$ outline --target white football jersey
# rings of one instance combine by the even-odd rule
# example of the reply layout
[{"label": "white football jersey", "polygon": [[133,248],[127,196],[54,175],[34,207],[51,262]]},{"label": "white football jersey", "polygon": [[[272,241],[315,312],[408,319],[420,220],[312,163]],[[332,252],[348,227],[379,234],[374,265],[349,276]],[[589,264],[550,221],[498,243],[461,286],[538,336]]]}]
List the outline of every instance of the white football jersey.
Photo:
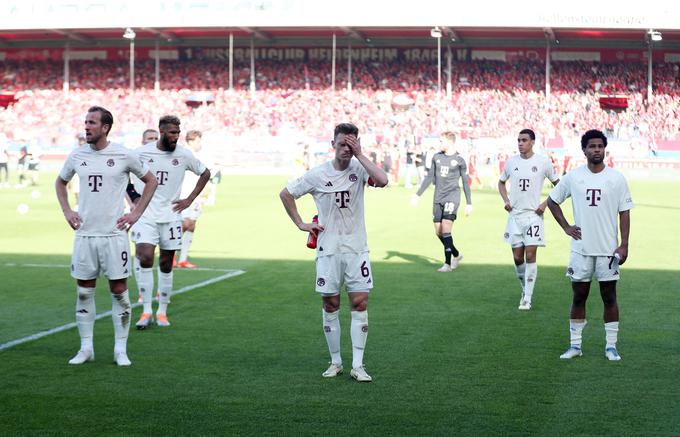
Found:
[{"label": "white football jersey", "polygon": [[78,213],[83,221],[76,233],[82,236],[109,236],[127,232],[116,228],[116,222],[124,213],[124,196],[130,173],[142,178],[149,171],[148,167],[142,163],[133,151],[115,143],[109,143],[107,147],[99,151],[95,150],[88,144],[79,147],[70,153],[60,172],[59,177],[63,180],[68,182],[76,173],[80,182],[80,192],[78,206]]},{"label": "white football jersey", "polygon": [[571,239],[571,250],[580,254],[590,256],[611,256],[618,245],[618,213],[632,209],[633,203],[625,177],[619,172],[609,167],[598,173],[593,173],[584,164],[567,173],[550,193],[552,200],[559,204],[571,197],[575,225],[581,228],[582,240]]},{"label": "white football jersey", "polygon": [[296,199],[307,193],[311,193],[317,207],[319,224],[324,226],[324,231],[319,233],[317,243],[317,256],[326,256],[338,253],[360,253],[368,251],[367,240],[364,217],[364,188],[368,178],[368,174],[362,165],[353,157],[347,169],[340,171],[335,170],[331,161],[314,168],[287,186],[288,191]]},{"label": "white football jersey", "polygon": [[551,161],[545,156],[535,154],[527,159],[523,159],[519,154],[512,157],[507,161],[500,179],[503,182],[510,180],[509,198],[512,208],[510,215],[520,216],[531,215],[538,207],[541,202],[541,194],[544,181],[546,177],[552,182],[556,182],[559,178],[555,173]]},{"label": "white football jersey", "polygon": [[[139,147],[135,152],[155,176],[158,182],[158,186],[143,216],[150,221],[158,223],[166,223],[181,219],[181,214],[173,211],[173,201],[179,199],[186,171],[190,171],[199,176],[207,169],[204,164],[196,158],[190,150],[178,145],[173,152],[163,151],[158,149],[156,142],[152,142]],[[145,184],[137,178],[132,178],[136,191],[141,194]],[[195,187],[195,181],[189,192]]]}]

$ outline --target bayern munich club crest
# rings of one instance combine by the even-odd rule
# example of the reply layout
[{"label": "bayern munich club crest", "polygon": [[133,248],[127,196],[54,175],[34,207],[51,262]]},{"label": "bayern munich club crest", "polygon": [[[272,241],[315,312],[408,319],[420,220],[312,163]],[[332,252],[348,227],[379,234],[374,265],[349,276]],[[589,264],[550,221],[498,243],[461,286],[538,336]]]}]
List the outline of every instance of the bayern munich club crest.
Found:
[{"label": "bayern munich club crest", "polygon": [[317,283],[317,284],[319,287],[323,287],[325,284],[325,279],[323,278],[318,278]]},{"label": "bayern munich club crest", "polygon": [[539,169],[535,166],[533,166],[531,170],[532,170],[532,172],[536,173],[538,170]]},{"label": "bayern munich club crest", "polygon": [[112,167],[116,164],[115,163],[113,159],[108,159],[107,162],[107,166]]},{"label": "bayern munich club crest", "polygon": [[175,166],[179,165],[179,160],[175,158],[175,159],[172,160],[172,165]]},{"label": "bayern munich club crest", "polygon": [[357,175],[355,174],[350,174],[349,178],[350,182],[356,182],[358,179]]}]

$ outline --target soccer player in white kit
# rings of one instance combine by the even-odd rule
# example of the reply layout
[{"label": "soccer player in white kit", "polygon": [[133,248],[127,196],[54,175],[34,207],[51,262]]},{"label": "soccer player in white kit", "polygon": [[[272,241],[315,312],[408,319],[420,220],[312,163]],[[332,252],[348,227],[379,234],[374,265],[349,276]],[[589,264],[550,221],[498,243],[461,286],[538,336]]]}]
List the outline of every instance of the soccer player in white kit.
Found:
[{"label": "soccer player in white kit", "polygon": [[[210,171],[187,149],[177,145],[181,131],[179,117],[167,115],[160,118],[159,122],[160,140],[145,144],[136,151],[142,161],[146,164],[155,176],[158,183],[158,187],[148,207],[138,222],[131,228],[139,266],[136,277],[143,304],[143,311],[136,325],[137,329],[145,329],[152,321],[152,293],[154,288],[153,265],[156,245],[160,248],[158,273],[159,305],[156,314],[156,325],[161,326],[171,326],[166,313],[173,287],[173,262],[175,251],[181,248],[182,234],[182,221],[180,213],[190,205],[203,189],[210,178]],[[186,171],[190,171],[199,176],[193,189],[186,198],[179,198]],[[134,178],[136,192],[143,190],[144,183]]]},{"label": "soccer player in white kit", "polygon": [[[316,266],[316,291],[321,294],[323,303],[322,314],[324,331],[331,357],[331,364],[321,376],[334,377],[343,372],[340,350],[340,327],[339,314],[341,289],[344,283],[348,293],[351,309],[351,320],[350,331],[353,354],[351,377],[360,382],[370,382],[373,378],[364,370],[363,358],[368,329],[367,309],[369,290],[374,288],[364,220],[364,184],[383,188],[388,182],[387,174],[364,155],[358,137],[358,127],[349,123],[342,123],[335,127],[332,145],[335,150],[335,159],[310,170],[281,191],[280,196],[287,213],[300,231],[318,234]],[[318,223],[305,223],[298,213],[295,200],[308,192],[313,196],[318,212]]]},{"label": "soccer player in white kit", "polygon": [[[204,196],[197,198],[186,208],[182,212],[182,245],[176,267],[193,269],[198,267],[188,260],[189,251],[192,244],[197,221],[202,214],[202,206],[205,201]],[[207,162],[205,155],[201,153],[202,147],[202,133],[198,130],[190,130],[185,137],[188,150],[189,149],[206,164],[208,168],[212,168],[212,162]],[[185,178],[181,193],[182,195],[188,197],[196,185],[197,180],[195,176],[190,174]],[[214,190],[213,186],[209,185],[207,190]]]},{"label": "soccer player in white kit", "polygon": [[[131,308],[127,286],[127,278],[132,267],[127,231],[127,227],[137,222],[149,203],[157,186],[156,179],[135,153],[119,144],[111,143],[106,139],[113,123],[113,117],[109,110],[96,106],[89,108],[85,121],[86,144],[70,153],[55,182],[57,198],[68,223],[76,232],[70,274],[77,280],[76,321],[81,341],[80,351],[68,363],[81,364],[94,360],[93,330],[96,313],[94,296],[97,276],[102,273],[108,278],[112,299],[112,316],[115,336],[114,361],[120,366],[131,366],[126,349],[131,313]],[[147,184],[134,211],[124,215],[124,196],[130,173],[134,174]],[[75,174],[80,179],[81,191],[77,213],[69,205],[66,186]]]},{"label": "soccer player in white kit", "polygon": [[[504,208],[509,214],[507,223],[504,233],[504,240],[511,245],[516,273],[521,285],[522,291],[518,310],[531,310],[533,292],[537,276],[537,248],[545,246],[544,224],[543,215],[547,205],[547,201],[540,201],[543,184],[546,177],[555,186],[560,180],[555,173],[551,162],[547,157],[535,154],[533,148],[535,141],[535,133],[530,129],[523,129],[517,137],[519,154],[512,157],[507,161],[498,183],[498,190],[504,202]],[[509,195],[506,184],[509,179],[511,183]]]},{"label": "soccer player in white kit", "polygon": [[[572,281],[573,297],[570,316],[570,347],[559,358],[568,359],[581,356],[582,331],[586,324],[586,304],[593,275],[599,281],[600,291],[604,306],[605,355],[608,360],[617,361],[621,359],[616,347],[619,327],[619,312],[616,296],[616,285],[620,275],[620,267],[627,260],[630,226],[630,210],[634,206],[624,175],[605,165],[604,161],[607,138],[600,130],[589,130],[582,137],[581,146],[588,163],[568,172],[551,192],[548,199],[548,206],[556,220],[571,240],[571,251],[567,275]],[[572,198],[574,225],[568,224],[559,205],[568,198]],[[621,234],[620,244],[618,239],[617,216]]]}]

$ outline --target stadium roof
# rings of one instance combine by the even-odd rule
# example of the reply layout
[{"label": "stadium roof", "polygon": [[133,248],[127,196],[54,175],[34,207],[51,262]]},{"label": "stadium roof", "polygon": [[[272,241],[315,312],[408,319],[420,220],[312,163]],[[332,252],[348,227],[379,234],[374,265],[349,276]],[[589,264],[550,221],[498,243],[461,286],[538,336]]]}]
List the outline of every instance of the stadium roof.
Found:
[{"label": "stadium roof", "polygon": [[90,47],[124,45],[123,30],[130,26],[136,31],[136,43],[152,45],[158,39],[164,44],[176,46],[196,46],[225,45],[229,34],[233,34],[237,45],[247,45],[253,37],[256,44],[270,47],[328,45],[333,32],[340,38],[339,44],[351,42],[353,46],[426,46],[431,44],[430,29],[439,26],[446,41],[454,46],[469,47],[532,47],[545,46],[546,36],[564,47],[593,47],[646,48],[646,35],[651,28],[664,34],[658,48],[680,49],[680,2],[649,0],[643,4],[610,0],[577,0],[539,3],[522,1],[488,0],[484,2],[444,0],[420,0],[404,4],[375,0],[345,0],[341,3],[317,0],[108,0],[4,0],[0,4],[0,48],[55,47],[65,45]]}]

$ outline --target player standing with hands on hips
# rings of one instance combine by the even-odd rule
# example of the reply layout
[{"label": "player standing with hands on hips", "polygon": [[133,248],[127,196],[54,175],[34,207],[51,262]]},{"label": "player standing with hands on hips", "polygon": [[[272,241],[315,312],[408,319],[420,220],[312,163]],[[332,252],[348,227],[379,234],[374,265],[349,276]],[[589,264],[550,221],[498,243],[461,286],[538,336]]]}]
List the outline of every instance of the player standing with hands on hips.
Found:
[{"label": "player standing with hands on hips", "polygon": [[[581,356],[582,332],[586,324],[586,304],[593,275],[599,282],[601,296],[604,304],[605,356],[609,361],[617,361],[621,359],[616,347],[619,327],[619,311],[616,294],[616,285],[620,275],[619,268],[627,260],[630,226],[630,210],[633,204],[625,177],[619,172],[606,166],[604,162],[607,138],[600,130],[589,130],[581,137],[581,147],[588,163],[567,173],[549,195],[548,206],[556,220],[571,240],[571,251],[567,275],[572,281],[573,298],[570,317],[570,347],[559,358],[568,359]],[[570,225],[565,218],[560,206],[568,197],[572,197],[574,224]],[[620,245],[618,239],[617,216],[621,234]]]},{"label": "player standing with hands on hips", "polygon": [[[331,357],[331,364],[321,376],[331,378],[343,373],[340,343],[341,336],[339,314],[341,289],[344,283],[349,296],[351,311],[351,321],[350,330],[353,354],[351,377],[360,382],[373,381],[364,368],[363,359],[368,329],[368,317],[367,310],[369,291],[374,287],[368,249],[364,216],[364,189],[366,184],[382,188],[388,184],[387,174],[363,154],[356,125],[343,123],[335,126],[334,139],[330,142],[335,150],[335,159],[310,170],[281,191],[280,196],[286,211],[293,222],[302,231],[318,234],[316,266],[316,291],[322,295],[323,327]],[[313,196],[318,212],[318,223],[305,223],[298,212],[295,200],[308,193]]]},{"label": "player standing with hands on hips", "polygon": [[[97,277],[101,272],[108,278],[112,299],[112,316],[115,337],[114,360],[119,366],[131,366],[126,349],[130,323],[131,311],[127,282],[132,267],[127,228],[137,222],[149,203],[157,187],[156,178],[141,161],[136,153],[118,144],[110,143],[107,138],[113,124],[113,117],[109,110],[95,106],[89,109],[85,121],[86,144],[75,149],[68,157],[55,182],[56,195],[69,226],[76,231],[71,267],[71,275],[77,282],[76,322],[81,340],[80,351],[68,363],[76,365],[94,360],[93,331],[96,312],[94,297]],[[124,215],[124,196],[130,173],[136,174],[146,185],[134,211]],[[81,189],[77,213],[69,205],[66,186],[74,175],[79,177]]]}]

